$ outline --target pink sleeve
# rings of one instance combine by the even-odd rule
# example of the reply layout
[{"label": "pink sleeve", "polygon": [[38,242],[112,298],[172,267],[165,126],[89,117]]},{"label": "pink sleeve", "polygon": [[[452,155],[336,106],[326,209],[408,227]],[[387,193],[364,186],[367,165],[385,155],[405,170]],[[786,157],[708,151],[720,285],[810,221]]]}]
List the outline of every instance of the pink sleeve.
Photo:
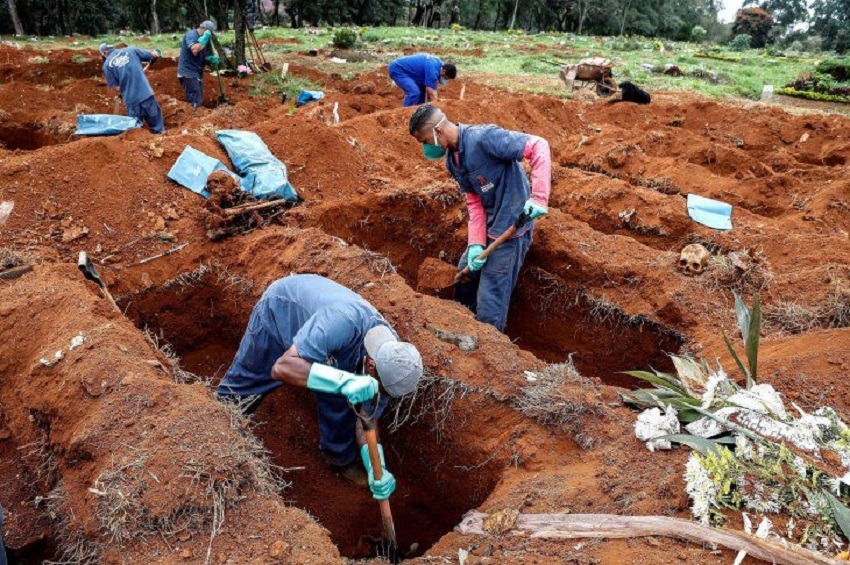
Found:
[{"label": "pink sleeve", "polygon": [[531,165],[531,198],[540,205],[548,207],[548,203],[551,190],[551,153],[549,145],[547,141],[541,137],[530,135],[524,150],[523,158],[529,160]]},{"label": "pink sleeve", "polygon": [[468,245],[478,244],[486,247],[487,243],[486,214],[480,196],[473,193],[466,193],[466,198],[469,216],[468,229]]}]

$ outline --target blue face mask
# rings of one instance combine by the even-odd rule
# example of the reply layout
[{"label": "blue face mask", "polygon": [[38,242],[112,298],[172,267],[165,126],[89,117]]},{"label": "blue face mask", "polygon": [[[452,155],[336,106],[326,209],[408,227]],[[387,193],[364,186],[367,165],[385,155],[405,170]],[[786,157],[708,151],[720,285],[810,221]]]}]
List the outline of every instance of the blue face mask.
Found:
[{"label": "blue face mask", "polygon": [[423,143],[423,150],[424,156],[428,159],[440,159],[446,154],[446,150],[441,147],[437,138],[436,128],[446,119],[444,118],[434,126],[433,135],[434,144]]}]

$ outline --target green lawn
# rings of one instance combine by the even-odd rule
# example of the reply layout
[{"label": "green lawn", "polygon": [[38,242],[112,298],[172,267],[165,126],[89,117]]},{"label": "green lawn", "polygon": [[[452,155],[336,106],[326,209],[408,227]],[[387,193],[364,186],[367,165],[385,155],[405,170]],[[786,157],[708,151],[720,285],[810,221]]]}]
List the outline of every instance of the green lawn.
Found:
[{"label": "green lawn", "polygon": [[[587,56],[600,55],[613,60],[617,81],[630,80],[651,91],[685,89],[716,97],[739,97],[757,99],[766,83],[780,88],[827,54],[794,53],[787,57],[772,56],[763,50],[733,51],[717,46],[661,41],[642,38],[616,38],[577,36],[569,34],[539,34],[531,35],[462,30],[441,30],[395,27],[394,28],[361,28],[359,48],[375,52],[376,58],[372,61],[341,65],[319,59],[315,61],[322,70],[338,72],[346,76],[373,69],[399,55],[402,47],[449,50],[442,58],[456,62],[461,73],[468,73],[480,81],[516,89],[566,96],[565,87],[557,82],[557,66],[547,63],[552,61],[573,62]],[[305,29],[269,28],[255,31],[259,41],[288,40],[292,42],[268,44],[264,50],[274,62],[285,61],[288,54],[303,54],[306,50],[332,48],[333,31],[327,30],[323,35],[309,35]],[[142,47],[161,48],[167,55],[176,56],[180,35],[170,33],[153,36],[127,35],[90,38],[85,40],[46,38],[37,41],[25,40],[19,43],[45,47],[90,48],[105,40],[112,42],[122,41]],[[698,69],[717,72],[719,80],[716,85],[707,79],[688,77],[671,77],[646,71],[641,64],[676,64],[687,74]],[[702,50],[741,60],[737,62],[695,57]],[[233,33],[226,32],[218,35],[225,45],[233,41]]]}]

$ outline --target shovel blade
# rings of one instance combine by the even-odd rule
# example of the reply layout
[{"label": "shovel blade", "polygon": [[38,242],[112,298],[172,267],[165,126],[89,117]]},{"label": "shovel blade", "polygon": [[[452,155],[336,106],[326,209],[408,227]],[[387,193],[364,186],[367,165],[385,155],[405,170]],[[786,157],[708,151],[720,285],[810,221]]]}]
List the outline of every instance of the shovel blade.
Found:
[{"label": "shovel blade", "polygon": [[103,283],[96,268],[84,250],[79,252],[77,265],[80,270],[86,279],[93,281],[101,287],[103,287]]}]

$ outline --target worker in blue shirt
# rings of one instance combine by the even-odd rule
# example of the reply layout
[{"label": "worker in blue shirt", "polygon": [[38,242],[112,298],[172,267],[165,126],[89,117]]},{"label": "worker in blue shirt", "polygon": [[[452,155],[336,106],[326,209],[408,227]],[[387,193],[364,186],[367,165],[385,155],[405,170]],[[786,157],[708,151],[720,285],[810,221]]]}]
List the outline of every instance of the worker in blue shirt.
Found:
[{"label": "worker in blue shirt", "polygon": [[421,53],[398,58],[392,61],[388,68],[390,78],[405,92],[403,108],[438,100],[438,84],[445,84],[447,79],[455,79],[457,72],[456,66],[450,62],[444,63],[437,57],[429,54]]},{"label": "worker in blue shirt", "polygon": [[[409,122],[409,133],[422,143],[425,156],[431,159],[445,158],[446,167],[465,195],[468,212],[468,245],[459,262],[459,270],[469,266],[471,279],[455,286],[455,298],[474,312],[478,320],[505,331],[511,295],[532,240],[533,220],[547,214],[551,187],[551,152],[548,142],[541,137],[503,129],[493,125],[464,125],[451,122],[439,107],[427,104],[416,109]],[[513,226],[519,226],[512,236],[484,258],[479,257],[487,246]],[[530,184],[521,163],[524,159],[530,163]],[[516,223],[522,214],[530,220],[521,225]]]},{"label": "worker in blue shirt", "polygon": [[3,510],[0,506],[0,565],[7,565],[7,563],[2,536],[3,514]]},{"label": "worker in blue shirt", "polygon": [[220,62],[220,58],[213,53],[211,41],[217,26],[211,21],[207,20],[201,23],[197,29],[190,30],[183,36],[178,64],[178,79],[184,90],[186,101],[192,103],[195,109],[203,105],[203,70],[205,63],[217,68]]},{"label": "worker in blue shirt", "polygon": [[136,118],[147,123],[153,133],[160,134],[165,131],[163,116],[142,65],[143,62],[154,63],[162,54],[158,51],[150,51],[129,47],[119,49],[105,43],[99,45],[100,54],[104,60],[103,69],[109,87],[119,90],[122,99],[126,108],[128,116]]},{"label": "worker in blue shirt", "polygon": [[[400,397],[415,391],[423,370],[421,355],[412,344],[402,342],[386,320],[370,303],[348,288],[318,275],[300,274],[279,279],[270,285],[254,308],[234,361],[217,387],[217,393],[226,400],[235,401],[248,414],[253,413],[268,394],[284,384],[307,388],[315,392],[320,431],[320,448],[328,457],[333,468],[346,478],[363,485],[368,484],[375,498],[384,500],[395,490],[395,479],[384,467],[381,481],[375,481],[361,423],[351,407],[362,403],[365,411],[377,420],[387,403],[387,396]],[[355,463],[359,451],[366,473]],[[383,451],[379,446],[381,460],[385,467]]]}]

